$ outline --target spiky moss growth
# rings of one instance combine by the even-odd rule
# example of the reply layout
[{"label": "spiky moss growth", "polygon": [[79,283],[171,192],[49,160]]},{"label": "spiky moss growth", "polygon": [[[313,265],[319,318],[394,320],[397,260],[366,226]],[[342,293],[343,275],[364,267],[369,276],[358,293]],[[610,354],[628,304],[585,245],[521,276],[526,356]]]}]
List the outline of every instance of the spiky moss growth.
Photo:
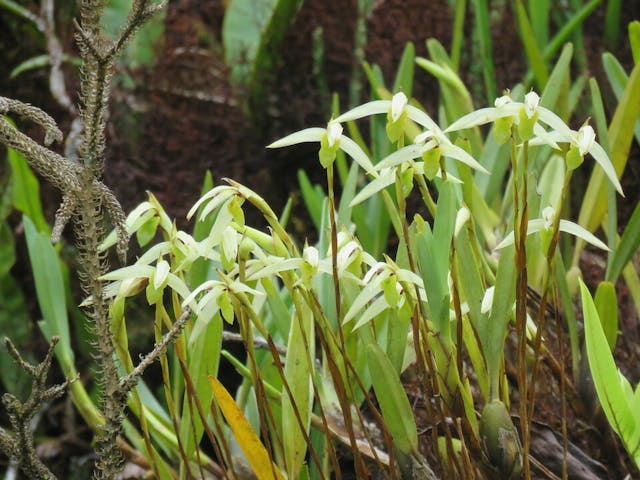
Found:
[{"label": "spiky moss growth", "polygon": [[[82,61],[81,73],[79,120],[84,128],[65,158],[20,132],[0,116],[0,142],[24,155],[31,167],[61,191],[63,199],[57,212],[51,238],[56,243],[68,221],[73,221],[79,255],[81,288],[91,301],[86,302],[85,312],[89,320],[88,327],[95,334],[94,357],[102,391],[100,405],[104,422],[96,427],[95,452],[97,457],[94,479],[112,479],[122,470],[124,459],[117,441],[122,432],[127,396],[146,368],[176,339],[191,314],[187,310],[158,344],[131,373],[121,378],[118,373],[112,334],[110,329],[109,300],[104,297],[102,276],[108,271],[108,264],[99,247],[104,237],[105,212],[118,233],[117,253],[124,262],[128,241],[124,212],[112,192],[101,181],[104,169],[105,129],[111,77],[115,58],[138,28],[164,5],[154,5],[150,0],[134,0],[128,17],[119,37],[114,41],[108,41],[103,35],[100,19],[104,9],[104,0],[83,0],[80,5],[80,15],[76,37]],[[0,447],[9,457],[14,458],[31,478],[54,479],[53,475],[37,458],[29,426],[30,420],[41,407],[43,402],[61,394],[65,385],[45,389],[46,374],[51,364],[54,341],[45,361],[38,368],[26,364],[13,348],[15,360],[34,378],[34,390],[24,405],[10,395],[5,395],[5,405],[16,433],[15,440],[4,431],[0,429]],[[51,117],[36,107],[0,96],[0,115],[13,113],[32,121],[45,128],[45,146],[62,139],[62,133]]]}]

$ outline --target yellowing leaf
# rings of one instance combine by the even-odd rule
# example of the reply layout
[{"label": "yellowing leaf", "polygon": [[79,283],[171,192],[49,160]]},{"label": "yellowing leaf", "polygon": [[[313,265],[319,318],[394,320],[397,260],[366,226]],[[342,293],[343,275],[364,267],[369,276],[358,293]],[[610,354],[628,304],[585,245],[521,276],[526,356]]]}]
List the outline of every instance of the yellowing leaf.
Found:
[{"label": "yellowing leaf", "polygon": [[241,410],[223,385],[214,376],[209,376],[209,381],[214,393],[215,398],[240,447],[245,455],[258,480],[284,480],[285,478],[276,465],[272,463],[270,456]]}]

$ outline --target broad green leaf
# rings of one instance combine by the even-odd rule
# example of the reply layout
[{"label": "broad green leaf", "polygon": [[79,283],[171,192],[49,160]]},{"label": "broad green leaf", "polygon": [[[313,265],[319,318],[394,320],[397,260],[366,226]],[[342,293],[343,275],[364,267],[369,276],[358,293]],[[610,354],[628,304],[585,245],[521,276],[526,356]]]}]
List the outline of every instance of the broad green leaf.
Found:
[{"label": "broad green leaf", "polygon": [[469,307],[469,312],[473,327],[477,332],[482,320],[481,306],[485,291],[485,285],[480,260],[476,256],[472,243],[477,241],[469,233],[469,232],[464,226],[455,239],[455,249],[458,285],[464,299],[467,303]]},{"label": "broad green leaf", "polygon": [[535,34],[536,43],[539,45],[546,45],[549,39],[550,9],[550,0],[529,0],[528,5],[528,13],[530,17],[532,30]]},{"label": "broad green leaf", "polygon": [[[188,370],[194,386],[196,395],[203,406],[210,404],[213,393],[208,383],[208,375],[217,375],[220,360],[222,341],[222,319],[217,313],[207,324],[198,336],[191,336],[186,351],[187,356]],[[195,401],[185,392],[179,434],[188,455],[192,455],[195,450],[204,430],[202,421],[194,405],[190,409],[188,403]]]},{"label": "broad green leaf", "polygon": [[597,310],[586,285],[580,280],[581,293],[585,326],[585,340],[590,368],[596,391],[604,412],[611,426],[620,437],[626,449],[640,467],[640,410],[632,410],[624,391],[623,384],[620,380],[621,374],[617,368],[607,342]]},{"label": "broad green leaf", "polygon": [[428,299],[429,318],[434,324],[435,331],[442,333],[441,339],[446,344],[451,341],[450,334],[448,277],[450,247],[456,215],[456,201],[453,185],[448,182],[442,183],[438,200],[433,232],[426,223],[421,223],[418,227],[417,248],[420,273]]},{"label": "broad green leaf", "polygon": [[24,157],[13,149],[8,149],[8,159],[11,169],[13,196],[13,202],[16,209],[22,212],[30,218],[34,223],[38,231],[43,232],[50,232],[48,224],[43,215],[39,192],[39,183]]},{"label": "broad green leaf", "polygon": [[[298,296],[289,334],[284,370],[284,380],[288,383],[292,398],[287,393],[283,386],[282,397],[282,431],[286,433],[287,440],[284,446],[284,454],[287,474],[289,478],[298,478],[301,469],[306,455],[308,446],[305,440],[309,433],[311,413],[313,405],[313,389],[311,379],[314,369],[313,360],[315,356],[313,313],[303,301],[298,292],[293,291],[294,299]],[[296,415],[297,410],[299,421]]]},{"label": "broad green leaf", "polygon": [[60,362],[66,375],[71,379],[74,367],[74,356],[71,344],[65,298],[64,283],[59,261],[48,234],[36,231],[36,227],[28,216],[23,216],[29,257],[33,274],[38,302],[43,319],[38,323],[48,341],[54,335],[60,336],[60,341],[55,351],[56,355]]},{"label": "broad green leaf", "polygon": [[285,477],[271,459],[268,452],[249,423],[242,411],[223,385],[219,381],[215,376],[209,376],[209,383],[214,393],[214,397],[232,431],[235,438],[246,457],[258,480],[284,480]]},{"label": "broad green leaf", "polygon": [[402,454],[418,453],[418,447],[417,428],[411,407],[404,388],[396,371],[381,347],[372,343],[367,346],[367,353],[368,365],[377,399],[380,406],[385,423],[395,445]]},{"label": "broad green leaf", "polygon": [[609,348],[613,351],[615,347],[618,333],[618,306],[615,288],[613,283],[609,282],[601,282],[598,286],[594,299],[596,307]]}]

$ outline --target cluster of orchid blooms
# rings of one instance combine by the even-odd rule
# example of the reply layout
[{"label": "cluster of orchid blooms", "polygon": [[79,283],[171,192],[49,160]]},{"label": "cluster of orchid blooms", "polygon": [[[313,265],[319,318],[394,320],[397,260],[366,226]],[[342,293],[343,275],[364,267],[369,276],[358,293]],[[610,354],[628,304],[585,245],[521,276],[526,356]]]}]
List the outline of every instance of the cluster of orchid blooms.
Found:
[{"label": "cluster of orchid blooms", "polygon": [[[545,144],[560,151],[559,144],[568,144],[564,157],[569,171],[581,164],[586,154],[590,154],[601,167],[618,192],[623,193],[614,168],[604,149],[596,142],[594,129],[586,123],[577,131],[570,129],[560,117],[540,104],[540,97],[532,91],[525,95],[523,102],[515,102],[507,93],[495,100],[494,107],[479,109],[464,116],[443,130],[422,110],[410,104],[402,92],[395,94],[391,100],[376,100],[357,107],[331,120],[325,128],[308,128],[292,134],[271,144],[270,149],[306,142],[320,142],[319,159],[324,168],[331,168],[339,148],[351,157],[371,178],[350,204],[354,206],[394,183],[398,174],[410,171],[414,176],[423,175],[430,180],[439,175],[454,183],[461,181],[444,171],[443,157],[451,158],[485,174],[490,174],[471,154],[450,140],[449,133],[494,122],[494,137],[498,142],[517,141],[520,148]],[[254,192],[234,182],[216,187],[202,197],[191,210],[189,218],[201,207],[200,220],[215,211],[219,212],[209,237],[199,242],[185,232],[178,232],[165,220],[167,241],[153,247],[133,265],[109,273],[102,278],[113,281],[107,288],[107,296],[130,296],[147,287],[147,297],[160,299],[162,289],[168,285],[183,298],[183,307],[189,305],[196,313],[209,318],[219,310],[229,322],[233,316],[226,292],[263,296],[262,292],[243,284],[237,279],[238,267],[235,261],[239,250],[250,251],[252,258],[247,264],[247,279],[253,280],[294,270],[300,271],[303,282],[310,286],[309,277],[318,273],[331,274],[331,251],[324,259],[315,247],[306,246],[301,256],[295,249],[282,256],[266,253],[261,246],[273,241],[269,236],[244,226],[243,217],[238,221],[240,206],[249,196],[262,201]],[[339,232],[338,269],[340,275],[350,276],[364,287],[360,295],[343,318],[345,322],[353,318],[369,303],[364,314],[358,315],[357,329],[385,308],[401,306],[406,301],[402,298],[393,306],[387,300],[397,295],[378,296],[381,288],[392,293],[403,291],[398,281],[416,284],[420,293],[425,294],[422,279],[414,273],[400,268],[387,258],[385,262],[379,262],[364,251],[355,238],[346,232]],[[387,136],[400,148],[375,164],[355,141],[343,134],[342,123],[376,114],[387,114]],[[558,220],[553,206],[542,208],[541,218],[529,220],[527,234],[556,229],[575,235],[600,248],[607,249],[605,244],[581,226],[566,220]],[[199,257],[221,262],[227,272],[223,278],[207,281],[192,291],[180,277],[178,272],[186,270]],[[128,216],[127,225],[132,234],[154,215],[166,216],[157,205],[146,202]],[[404,124],[409,119],[424,128],[411,144],[404,146],[405,129]],[[353,262],[368,266],[368,273],[361,279],[351,273]],[[456,224],[469,219],[469,210],[462,205]],[[497,245],[497,250],[513,243],[513,231]],[[177,253],[180,263],[171,268],[164,258]],[[486,298],[482,309],[488,309],[492,299]]]},{"label": "cluster of orchid blooms", "polygon": [[[596,135],[592,127],[586,123],[577,131],[570,129],[560,117],[550,110],[540,105],[540,98],[536,92],[532,91],[524,96],[524,102],[514,102],[508,93],[496,99],[493,107],[480,109],[465,115],[443,130],[422,110],[409,104],[406,96],[400,91],[389,100],[373,101],[357,107],[330,121],[326,129],[310,128],[292,134],[271,144],[270,148],[282,147],[304,142],[321,142],[320,156],[323,166],[327,167],[328,149],[335,159],[335,153],[339,148],[352,157],[372,179],[354,199],[351,205],[356,205],[393,183],[398,169],[411,168],[415,175],[424,174],[430,181],[435,176],[441,176],[442,167],[440,157],[449,157],[485,174],[490,173],[464,149],[456,145],[448,138],[447,133],[467,129],[494,122],[494,135],[499,143],[504,143],[512,137],[512,127],[517,126],[518,140],[531,146],[547,145],[560,151],[559,143],[569,144],[565,157],[568,170],[573,170],[581,164],[586,154],[590,154],[601,167],[618,192],[623,194],[615,169],[604,149],[595,140]],[[407,118],[426,129],[414,138],[414,143],[399,149],[374,165],[367,156],[354,141],[344,135],[341,123],[355,120],[372,115],[387,113],[387,130],[390,140],[397,141],[404,133],[403,123]],[[588,231],[573,222],[559,220],[559,230],[576,235],[595,246],[608,250],[607,246]],[[555,212],[552,206],[546,206],[542,212],[542,218],[530,220],[528,234],[551,229],[554,223]],[[513,242],[513,234],[509,234],[496,248],[503,248]],[[456,182],[461,181],[448,174],[447,179]]]}]

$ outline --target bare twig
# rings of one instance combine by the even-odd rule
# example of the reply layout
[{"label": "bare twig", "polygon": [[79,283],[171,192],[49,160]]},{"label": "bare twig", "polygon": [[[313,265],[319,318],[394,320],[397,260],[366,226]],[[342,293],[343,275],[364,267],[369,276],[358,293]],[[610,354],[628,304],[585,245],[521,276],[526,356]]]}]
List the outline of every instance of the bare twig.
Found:
[{"label": "bare twig", "polygon": [[51,344],[45,357],[39,365],[32,365],[23,359],[11,341],[6,337],[5,345],[10,355],[20,368],[32,378],[32,388],[29,396],[25,401],[21,401],[9,393],[3,394],[2,401],[8,413],[11,426],[14,432],[13,437],[0,428],[0,449],[30,478],[52,480],[56,478],[37,456],[35,449],[31,424],[33,419],[42,408],[44,404],[61,396],[67,388],[69,381],[47,388],[46,383],[48,373],[51,367],[54,349],[60,338],[55,336],[51,340]]}]

